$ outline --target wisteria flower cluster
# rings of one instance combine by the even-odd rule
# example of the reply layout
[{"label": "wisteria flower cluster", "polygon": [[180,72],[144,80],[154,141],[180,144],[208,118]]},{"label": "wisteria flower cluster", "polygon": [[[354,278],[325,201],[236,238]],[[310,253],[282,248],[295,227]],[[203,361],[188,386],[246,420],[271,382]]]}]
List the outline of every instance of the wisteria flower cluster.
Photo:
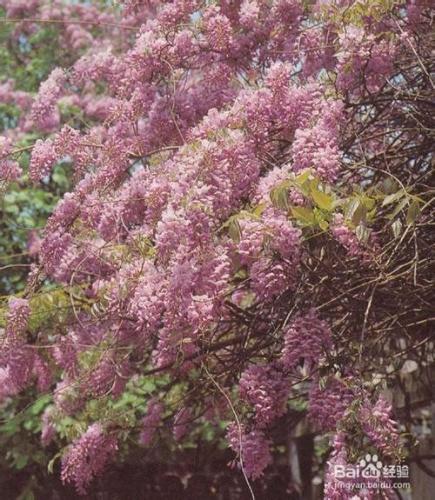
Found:
[{"label": "wisteria flower cluster", "polygon": [[[125,1],[115,8],[94,3],[0,0],[8,16],[22,21],[15,30],[29,31],[28,16],[60,24],[61,42],[77,56],[69,68],[54,68],[35,96],[17,90],[16,81],[0,82],[0,102],[14,101],[23,113],[16,128],[5,131],[0,140],[0,181],[17,182],[22,174],[14,145],[31,130],[37,138],[31,149],[28,176],[34,183],[48,178],[59,161],[70,165],[73,189],[62,197],[41,234],[24,298],[11,299],[5,330],[1,333],[0,394],[3,401],[36,381],[40,390],[52,393],[54,407],[43,416],[43,444],[56,439],[56,418],[69,415],[85,422],[87,430],[64,449],[61,480],[74,484],[81,495],[116,455],[118,442],[127,430],[148,447],[170,421],[173,437],[180,442],[208,416],[206,401],[218,394],[223,404],[219,415],[229,422],[226,438],[248,478],[259,478],[273,459],[272,429],[289,412],[289,400],[308,400],[307,419],[315,429],[336,434],[326,480],[333,463],[346,462],[345,431],[338,429],[358,407],[361,431],[379,452],[391,455],[401,441],[389,407],[381,397],[374,406],[372,392],[358,385],[358,367],[342,350],[356,351],[354,339],[365,315],[355,315],[355,298],[334,283],[335,276],[358,274],[376,269],[374,233],[362,230],[373,223],[372,207],[358,190],[350,210],[351,183],[376,181],[381,170],[368,171],[365,162],[378,157],[376,138],[380,131],[368,120],[375,113],[367,102],[393,78],[397,87],[404,83],[395,74],[395,59],[415,45],[414,25],[426,29],[425,6],[411,2],[358,15],[351,2],[282,0],[201,2],[197,0]],[[30,326],[31,306],[47,281],[66,294],[68,314],[61,328],[51,331],[49,325]],[[113,403],[140,378],[167,376],[174,382],[161,390],[157,384],[143,412],[127,423],[115,412]],[[327,283],[311,281],[309,270],[338,269]],[[67,123],[61,109],[67,104],[79,110],[80,121]],[[326,481],[325,499],[340,498],[331,479]],[[353,131],[357,123],[371,134],[367,144]],[[101,419],[87,410],[92,399],[101,404]],[[339,304],[321,295],[324,285],[341,299]],[[359,165],[355,159],[366,146],[369,150]],[[366,107],[357,115],[355,109],[361,102]],[[44,345],[36,355],[32,344]],[[337,267],[343,262],[350,268],[346,272]]]}]

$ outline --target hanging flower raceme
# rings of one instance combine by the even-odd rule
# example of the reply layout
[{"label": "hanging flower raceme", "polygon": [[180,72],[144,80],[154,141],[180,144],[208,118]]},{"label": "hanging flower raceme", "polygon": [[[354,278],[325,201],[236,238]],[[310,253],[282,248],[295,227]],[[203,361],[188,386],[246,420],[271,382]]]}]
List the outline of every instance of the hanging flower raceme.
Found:
[{"label": "hanging flower raceme", "polygon": [[253,365],[242,373],[239,383],[239,390],[241,399],[246,401],[254,408],[256,426],[261,428],[267,426],[277,418],[286,412],[286,403],[288,398],[290,386],[289,381],[274,365],[257,366]]},{"label": "hanging flower raceme", "polygon": [[25,343],[25,335],[30,315],[30,307],[27,299],[17,298],[12,297],[9,301],[6,326],[0,337],[0,370],[2,381],[0,392],[0,399],[17,394],[29,382],[32,372],[34,360],[34,351]]},{"label": "hanging flower raceme", "polygon": [[33,148],[29,170],[29,174],[31,179],[36,182],[42,179],[46,176],[49,175],[58,157],[53,143],[49,138],[45,141],[38,139]]},{"label": "hanging flower raceme", "polygon": [[85,433],[72,443],[62,458],[62,465],[61,478],[64,483],[73,483],[79,494],[85,494],[86,490],[93,478],[101,474],[108,463],[113,457],[117,449],[117,442],[116,437],[112,434],[105,433],[102,427],[98,422],[90,426]]},{"label": "hanging flower raceme", "polygon": [[[430,119],[414,109],[428,100],[417,86],[430,80],[419,62],[409,65],[430,27],[424,14],[427,1],[409,2],[403,7],[345,2],[301,2],[297,0],[255,0],[208,2],[193,0],[125,0],[114,8],[106,2],[63,2],[0,0],[6,14],[17,16],[26,39],[51,23],[58,27],[56,38],[65,68],[54,68],[33,96],[11,80],[0,83],[0,103],[18,108],[17,126],[5,130],[0,141],[0,183],[24,182],[20,154],[31,150],[27,175],[34,182],[51,180],[55,164],[65,165],[72,185],[54,209],[31,253],[35,263],[25,297],[45,293],[47,285],[64,298],[55,322],[42,318],[37,330],[28,328],[30,309],[27,299],[12,299],[1,336],[0,393],[2,399],[15,395],[34,380],[39,391],[53,391],[53,409],[43,415],[42,442],[48,445],[66,414],[87,425],[97,399],[96,421],[110,415],[110,426],[97,421],[67,448],[62,460],[62,478],[83,493],[115,455],[118,440],[133,432],[145,446],[153,442],[166,412],[173,411],[172,434],[179,442],[213,413],[206,407],[225,393],[225,417],[233,409],[240,418],[228,428],[227,441],[247,475],[258,479],[272,460],[272,426],[281,424],[287,411],[299,413],[299,400],[309,401],[305,415],[317,431],[337,434],[327,470],[326,498],[344,498],[332,477],[333,465],[347,464],[349,434],[339,431],[352,418],[360,419],[362,437],[390,457],[400,441],[386,401],[362,402],[354,383],[362,357],[353,368],[356,339],[354,326],[362,319],[354,296],[339,287],[354,274],[359,286],[366,281],[366,257],[375,253],[374,216],[388,211],[395,197],[382,205],[383,173],[403,184],[403,209],[422,202],[411,192],[428,173],[427,163],[413,158],[386,166],[380,162],[399,151],[401,155],[417,147],[416,121],[430,129]],[[154,376],[145,416],[124,420],[115,410],[117,397],[131,390],[130,380],[146,380]],[[363,328],[383,324],[382,310],[372,323],[372,299]],[[354,182],[358,185],[358,214],[350,214]],[[402,168],[417,169],[411,181],[402,183]],[[395,128],[399,109],[406,115],[406,126]],[[398,72],[397,57],[413,75]],[[207,366],[217,383],[205,378],[202,366]],[[411,99],[407,93],[410,81],[417,87]],[[409,134],[411,142],[401,149],[401,139]],[[413,282],[420,280],[417,265]],[[33,23],[23,20],[32,13]]]},{"label": "hanging flower raceme", "polygon": [[188,407],[182,407],[177,413],[174,418],[173,425],[173,431],[174,439],[177,441],[181,441],[188,431],[189,427],[192,423],[193,419],[192,410]]},{"label": "hanging flower raceme", "polygon": [[239,458],[239,464],[244,470],[246,474],[249,478],[256,479],[262,475],[264,471],[271,462],[272,458],[270,451],[271,442],[266,437],[263,431],[259,430],[253,430],[248,432],[238,424],[234,423],[228,427],[227,438],[230,447],[235,451]]},{"label": "hanging flower raceme", "polygon": [[37,125],[42,128],[46,127],[54,117],[56,110],[55,105],[62,92],[62,88],[66,80],[65,72],[59,68],[54,69],[45,82],[42,83],[38,93],[38,95],[32,106],[31,113],[32,118]]},{"label": "hanging flower raceme", "polygon": [[313,308],[305,314],[298,315],[286,329],[284,333],[284,345],[281,358],[281,362],[286,369],[290,370],[294,369],[301,360],[304,360],[308,368],[312,369],[331,345],[331,334],[330,329],[325,321],[321,320]]},{"label": "hanging flower raceme", "polygon": [[13,151],[12,145],[10,139],[0,136],[0,182],[12,182],[18,180],[22,173],[22,170],[18,162],[11,159],[10,156]]},{"label": "hanging flower raceme", "polygon": [[150,445],[161,422],[164,410],[164,407],[162,403],[155,399],[153,399],[148,402],[146,415],[142,418],[142,428],[139,437],[139,441],[142,445],[146,446]]},{"label": "hanging flower raceme", "polygon": [[399,431],[397,422],[392,417],[392,406],[387,402],[383,396],[380,396],[374,405],[365,402],[360,409],[360,419],[362,423],[363,429],[366,434],[378,451],[385,455],[395,457],[400,455],[401,448]]},{"label": "hanging flower raceme", "polygon": [[23,335],[27,326],[30,315],[30,307],[27,299],[17,298],[11,298],[9,301],[9,307],[7,317],[6,336],[12,342],[21,338]]},{"label": "hanging flower raceme", "polygon": [[319,379],[314,379],[309,394],[309,411],[308,415],[310,420],[323,430],[326,431],[335,429],[338,422],[344,417],[355,397],[355,392],[352,388],[352,380],[347,380],[343,381],[334,377],[320,383]]}]

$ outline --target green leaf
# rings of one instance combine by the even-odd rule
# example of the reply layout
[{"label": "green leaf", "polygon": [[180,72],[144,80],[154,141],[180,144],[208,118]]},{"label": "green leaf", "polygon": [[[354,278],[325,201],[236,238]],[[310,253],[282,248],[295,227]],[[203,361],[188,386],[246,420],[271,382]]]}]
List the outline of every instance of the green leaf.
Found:
[{"label": "green leaf", "polygon": [[355,233],[359,241],[364,242],[362,243],[367,243],[368,240],[371,232],[372,231],[363,224],[359,224],[356,228]]},{"label": "green leaf", "polygon": [[413,201],[410,205],[407,212],[406,219],[407,224],[410,225],[414,223],[417,219],[420,213],[420,208],[419,203],[415,200],[413,200]]},{"label": "green leaf", "polygon": [[40,397],[30,408],[30,412],[32,415],[36,415],[40,414],[51,400],[51,396],[47,394]]},{"label": "green leaf", "polygon": [[399,213],[407,206],[409,202],[408,198],[403,198],[398,204],[392,213],[387,215],[386,218],[392,220]]},{"label": "green leaf", "polygon": [[367,196],[364,196],[363,201],[364,206],[369,210],[372,210],[375,206],[376,202],[375,199],[371,198]]},{"label": "green leaf", "polygon": [[318,207],[324,210],[330,211],[333,207],[333,197],[317,189],[316,190],[312,189],[311,193],[313,199]]},{"label": "green leaf", "polygon": [[240,242],[241,236],[241,230],[240,225],[237,219],[233,217],[229,224],[228,229],[229,234],[232,240],[237,243]]},{"label": "green leaf", "polygon": [[266,205],[265,203],[261,203],[255,207],[252,212],[255,216],[260,217],[264,211],[266,207]]},{"label": "green leaf", "polygon": [[17,470],[21,470],[25,468],[28,463],[28,456],[24,455],[18,455],[15,459],[15,466]]},{"label": "green leaf", "polygon": [[405,193],[402,189],[394,193],[389,195],[385,197],[382,203],[382,205],[383,207],[396,201],[397,201],[405,195]]},{"label": "green leaf", "polygon": [[323,231],[327,231],[329,226],[329,224],[326,220],[322,220],[318,222],[319,226]]},{"label": "green leaf", "polygon": [[316,219],[313,210],[309,209],[305,207],[291,207],[291,211],[293,216],[295,217],[297,221],[304,225],[309,225],[307,226],[315,225],[316,223]]},{"label": "green leaf", "polygon": [[391,227],[394,237],[397,238],[400,236],[402,229],[402,223],[399,218],[398,220],[395,220]]},{"label": "green leaf", "polygon": [[286,186],[281,185],[271,190],[270,194],[270,198],[274,206],[281,209],[286,210],[288,210],[288,191]]},{"label": "green leaf", "polygon": [[361,203],[359,198],[352,198],[348,203],[345,210],[345,214],[344,214],[346,219],[352,219],[353,216],[355,212],[358,208],[360,204]]},{"label": "green leaf", "polygon": [[156,385],[154,381],[154,380],[148,378],[144,380],[145,381],[141,384],[141,388],[146,392],[151,394],[156,389]]},{"label": "green leaf", "polygon": [[366,220],[367,210],[367,209],[360,201],[354,212],[351,219],[353,224],[357,227],[361,222]]},{"label": "green leaf", "polygon": [[302,186],[308,179],[311,173],[309,169],[308,169],[297,175],[295,179],[295,183],[299,186]]},{"label": "green leaf", "polygon": [[17,418],[11,418],[4,424],[0,427],[0,432],[5,435],[10,436],[15,434],[20,431],[19,430],[20,426],[18,421]]}]

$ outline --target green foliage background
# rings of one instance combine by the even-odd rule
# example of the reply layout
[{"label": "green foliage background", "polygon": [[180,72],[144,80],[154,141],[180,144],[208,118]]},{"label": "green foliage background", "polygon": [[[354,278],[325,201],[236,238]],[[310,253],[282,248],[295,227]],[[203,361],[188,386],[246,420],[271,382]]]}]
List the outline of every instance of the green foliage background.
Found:
[{"label": "green foliage background", "polygon": [[[38,186],[29,185],[27,174],[18,182],[8,187],[7,192],[3,189],[0,193],[0,296],[16,293],[23,290],[30,260],[27,253],[27,246],[29,231],[43,228],[46,220],[60,197],[69,188],[68,171],[65,165],[58,165],[50,179]],[[37,92],[40,84],[58,64],[67,62],[68,54],[59,46],[56,26],[44,26],[28,37],[23,35],[12,36],[16,26],[12,23],[2,23],[0,31],[0,84],[13,79],[15,89],[33,93]],[[16,126],[22,112],[16,105],[2,103],[0,107],[0,133]],[[29,152],[24,149],[31,146],[39,136],[29,132],[17,147],[24,150],[19,157],[20,164],[26,173],[29,160]],[[5,10],[0,8],[0,19],[5,16]]]},{"label": "green foliage background", "polygon": [[[28,243],[30,232],[40,233],[60,197],[70,188],[68,164],[64,163],[56,166],[52,175],[39,185],[29,184],[27,173],[30,155],[28,149],[40,136],[30,132],[23,137],[18,147],[23,150],[18,159],[25,173],[19,181],[8,186],[0,186],[0,327],[4,326],[4,310],[9,296],[21,293],[25,287],[26,279],[32,260],[28,253]],[[44,450],[40,445],[41,414],[50,402],[50,395],[37,396],[33,389],[23,393],[13,402],[2,408],[0,423],[0,476],[6,481],[15,481],[14,475],[24,473],[27,479],[22,485],[20,499],[30,499],[35,497],[33,492],[42,474],[47,473],[47,466],[53,454],[53,450]],[[15,25],[2,23],[0,27],[0,84],[13,79],[15,89],[33,93],[37,92],[40,84],[56,66],[68,62],[68,54],[58,45],[57,28],[52,26],[43,27],[30,36],[12,36]],[[0,134],[17,125],[21,112],[17,105],[1,103],[0,108]],[[41,321],[50,319],[49,311],[56,303],[56,298],[52,301],[47,293],[50,288],[48,283],[46,293],[34,304],[35,310],[48,313],[33,317],[34,325]],[[0,19],[5,16],[4,10],[0,8]]]}]

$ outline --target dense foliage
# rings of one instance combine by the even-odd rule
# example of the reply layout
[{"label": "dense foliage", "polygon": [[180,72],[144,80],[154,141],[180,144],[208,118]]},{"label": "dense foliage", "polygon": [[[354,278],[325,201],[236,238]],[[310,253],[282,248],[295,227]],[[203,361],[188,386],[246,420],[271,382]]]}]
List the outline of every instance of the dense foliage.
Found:
[{"label": "dense foliage", "polygon": [[[0,98],[4,129],[0,144],[0,178],[7,196],[24,196],[29,182],[44,184],[28,202],[38,203],[38,196],[59,196],[71,185],[54,209],[43,230],[33,232],[30,244],[33,261],[25,289],[12,296],[4,313],[0,360],[0,394],[4,415],[19,417],[21,395],[43,393],[34,414],[41,417],[41,447],[55,442],[60,452],[62,480],[84,494],[94,478],[127,449],[132,438],[146,448],[171,433],[176,443],[212,431],[225,438],[248,485],[265,472],[280,441],[276,428],[292,430],[303,421],[315,434],[332,438],[329,459],[323,469],[326,499],[355,498],[355,491],[340,489],[332,472],[335,464],[356,464],[363,453],[373,451],[386,463],[399,463],[412,447],[415,414],[402,375],[408,373],[421,396],[417,406],[428,405],[432,348],[433,254],[433,70],[431,47],[433,12],[429,1],[345,1],[253,0],[212,2],[195,0],[103,2],[82,2],[0,0],[8,28],[2,64],[13,78],[0,83]],[[356,498],[391,495],[366,488]],[[51,61],[51,67],[34,67],[34,61]],[[34,51],[52,51],[51,55],[35,55]]]}]

